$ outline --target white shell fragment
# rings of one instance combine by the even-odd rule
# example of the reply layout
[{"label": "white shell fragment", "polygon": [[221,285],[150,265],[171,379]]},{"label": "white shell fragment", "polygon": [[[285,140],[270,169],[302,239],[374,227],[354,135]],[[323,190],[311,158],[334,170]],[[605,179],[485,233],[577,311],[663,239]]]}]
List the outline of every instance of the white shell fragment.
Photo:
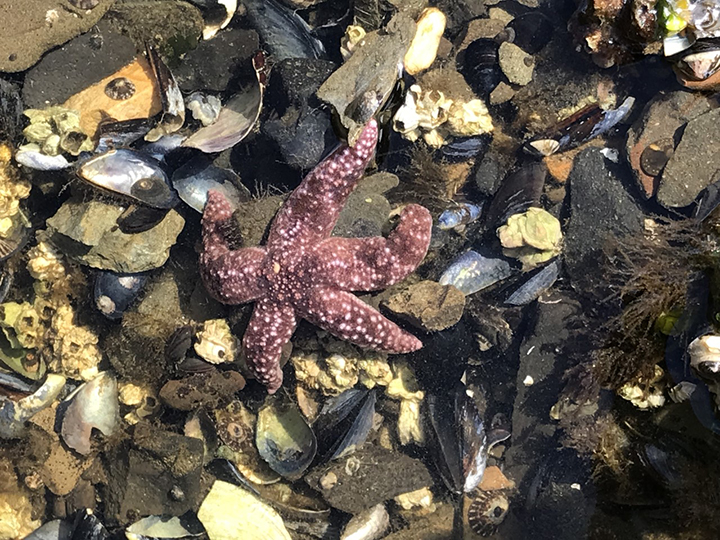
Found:
[{"label": "white shell fragment", "polygon": [[216,121],[222,106],[220,99],[213,95],[207,95],[200,92],[195,92],[186,99],[186,108],[192,112],[193,118],[201,122],[206,127]]},{"label": "white shell fragment", "polygon": [[688,354],[690,358],[690,364],[693,369],[702,376],[709,378],[716,378],[720,373],[720,335],[704,335],[693,340],[688,347]]},{"label": "white shell fragment", "polygon": [[345,527],[339,540],[376,540],[383,537],[390,524],[389,520],[389,516],[384,504],[379,504],[352,517]]},{"label": "white shell fragment", "polygon": [[472,294],[510,276],[512,272],[509,263],[501,259],[493,259],[487,258],[474,251],[470,250],[455,259],[442,275],[439,281],[440,285],[453,285],[466,295]]},{"label": "white shell fragment", "polygon": [[37,145],[33,144],[28,144],[19,148],[15,156],[16,162],[26,167],[38,170],[48,171],[53,170],[61,170],[72,166],[62,154],[51,156],[42,153]]},{"label": "white shell fragment", "polygon": [[42,386],[31,395],[21,399],[17,402],[10,400],[0,401],[0,438],[12,438],[19,437],[24,429],[26,421],[38,412],[51,404],[60,393],[65,384],[65,376],[50,373]]},{"label": "white shell fragment", "polygon": [[237,9],[237,0],[217,0],[217,4],[222,5],[224,8],[225,15],[221,20],[212,22],[207,22],[203,30],[203,40],[209,40],[216,36],[219,31],[227,27],[234,15]]},{"label": "white shell fragment", "polygon": [[198,512],[198,517],[205,529],[210,540],[292,540],[279,514],[271,507],[243,488],[219,480],[214,482],[210,491],[202,503]]},{"label": "white shell fragment", "polygon": [[66,411],[62,422],[61,435],[65,443],[79,453],[84,455],[89,453],[91,449],[91,436],[93,427],[99,430],[106,436],[110,436],[118,426],[119,418],[119,405],[117,381],[114,376],[107,372],[102,372],[92,380],[84,384],[68,398],[71,402]]},{"label": "white shell fragment", "polygon": [[446,18],[443,12],[436,8],[432,7],[424,10],[417,22],[416,33],[404,58],[404,65],[406,72],[411,75],[415,75],[425,70],[431,66],[436,57],[440,42],[444,32],[446,24]]},{"label": "white shell fragment", "polygon": [[165,539],[186,538],[200,535],[202,531],[200,524],[195,521],[195,525],[200,530],[196,532],[188,529],[183,524],[180,518],[176,516],[162,516],[152,515],[141,519],[128,527],[125,532],[127,540]]}]

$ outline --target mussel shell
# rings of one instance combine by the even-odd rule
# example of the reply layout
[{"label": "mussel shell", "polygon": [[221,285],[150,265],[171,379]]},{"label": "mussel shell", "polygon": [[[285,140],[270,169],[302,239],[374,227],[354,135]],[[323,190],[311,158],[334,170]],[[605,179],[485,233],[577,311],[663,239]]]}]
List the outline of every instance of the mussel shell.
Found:
[{"label": "mussel shell", "polygon": [[246,190],[242,191],[236,186],[241,185],[239,178],[233,171],[215,166],[210,158],[204,155],[199,155],[180,167],[173,173],[172,182],[181,200],[198,212],[202,213],[207,199],[208,190],[217,190],[224,194],[232,206],[237,206],[240,202],[250,200],[250,193]]},{"label": "mussel shell", "polygon": [[78,170],[78,176],[91,184],[102,188],[131,198],[154,208],[163,209],[170,209],[177,205],[179,201],[177,195],[171,187],[167,176],[156,161],[138,152],[128,149],[115,149],[90,159],[82,164]]},{"label": "mussel shell", "polygon": [[177,364],[181,362],[185,357],[192,344],[195,331],[194,326],[186,325],[178,328],[171,334],[166,343],[165,348],[165,358],[172,363]]},{"label": "mussel shell", "polygon": [[435,435],[437,451],[435,458],[441,476],[450,490],[456,493],[469,493],[477,487],[482,479],[486,465],[488,448],[485,427],[475,402],[467,395],[465,385],[459,384],[452,392],[442,395],[430,394],[428,398],[429,418],[432,431]]},{"label": "mussel shell", "polygon": [[110,436],[118,426],[119,420],[119,407],[117,382],[114,376],[107,372],[103,372],[90,381],[82,385],[69,399],[69,403],[62,419],[61,436],[65,443],[82,455],[88,454],[91,449],[91,434],[93,428],[100,430],[105,436]]},{"label": "mussel shell", "polygon": [[469,295],[484,289],[512,275],[512,270],[508,262],[499,258],[488,258],[477,252],[470,250],[455,259],[442,274],[439,280],[440,285],[453,285],[466,295]]},{"label": "mussel shell", "polygon": [[353,388],[328,401],[323,408],[313,426],[313,430],[316,434],[318,442],[318,453],[325,460],[337,459],[346,455],[364,443],[372,427],[376,401],[376,395],[374,391]]},{"label": "mussel shell", "polygon": [[258,413],[255,441],[259,454],[275,472],[290,480],[295,480],[301,477],[304,472],[314,460],[317,450],[317,439],[297,407],[283,392],[268,396]]},{"label": "mussel shell", "polygon": [[155,122],[149,119],[142,118],[119,121],[110,121],[100,123],[98,127],[99,137],[98,145],[95,150],[96,153],[103,153],[114,148],[127,146],[140,139],[154,126]]},{"label": "mussel shell", "polygon": [[678,70],[690,80],[699,81],[705,80],[717,72],[720,68],[720,39],[716,38],[714,39],[706,39],[698,41],[689,49],[679,54],[675,65]]},{"label": "mussel shell", "polygon": [[110,319],[121,319],[124,313],[137,297],[147,280],[146,274],[119,274],[108,271],[100,271],[96,276],[94,288],[94,302],[99,311],[105,316]]},{"label": "mussel shell", "polygon": [[543,292],[551,287],[558,278],[560,269],[560,261],[554,260],[544,267],[535,272],[505,300],[505,304],[517,306],[528,304],[539,297]]},{"label": "mussel shell", "polygon": [[78,511],[75,517],[74,525],[71,540],[109,540],[110,536],[104,525],[90,508]]},{"label": "mussel shell", "polygon": [[523,212],[538,202],[541,196],[547,172],[546,166],[541,162],[527,164],[508,175],[504,180],[494,195],[486,214],[485,222],[488,228],[493,229],[505,223],[510,216]]},{"label": "mussel shell", "polygon": [[67,521],[59,519],[55,519],[47,522],[27,536],[26,536],[24,540],[70,540],[73,532],[73,525]]},{"label": "mussel shell", "polygon": [[149,207],[142,205],[132,205],[117,218],[116,222],[121,232],[125,234],[135,234],[147,231],[153,228],[157,225],[166,217],[168,210]]},{"label": "mussel shell", "polygon": [[461,62],[459,70],[468,84],[477,95],[485,100],[502,79],[502,74],[498,60],[499,45],[492,39],[481,38],[470,43],[460,56]]}]

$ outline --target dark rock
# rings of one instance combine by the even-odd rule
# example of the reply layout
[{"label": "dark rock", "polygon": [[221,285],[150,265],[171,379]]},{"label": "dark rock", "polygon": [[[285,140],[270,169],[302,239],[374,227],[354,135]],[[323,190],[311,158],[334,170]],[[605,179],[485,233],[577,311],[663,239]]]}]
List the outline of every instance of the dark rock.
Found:
[{"label": "dark rock", "polygon": [[[329,463],[313,470],[304,479],[314,489],[318,490],[330,506],[351,514],[356,514],[401,494],[433,485],[433,480],[426,466],[420,461],[401,453],[392,451],[376,446],[367,446],[346,457]],[[338,482],[326,483],[321,481],[328,473],[336,476]]]},{"label": "dark rock", "polygon": [[659,141],[674,140],[675,144],[679,142],[684,127],[688,122],[709,111],[715,106],[714,101],[700,94],[681,91],[659,94],[647,104],[640,118],[636,121],[628,132],[626,147],[627,157],[636,179],[641,189],[641,193],[648,198],[654,195],[658,187],[660,179],[659,173],[655,175],[647,174],[642,165],[642,156],[648,146]]},{"label": "dark rock", "polygon": [[266,101],[275,114],[262,124],[262,131],[278,145],[284,159],[290,166],[301,169],[309,169],[318,163],[322,157],[326,147],[326,141],[331,142],[333,138],[330,121],[330,113],[314,96],[320,86],[334,70],[336,64],[323,60],[297,58],[284,60],[274,66]]},{"label": "dark rock", "polygon": [[3,3],[0,26],[0,71],[16,72],[26,70],[37,62],[45,51],[62,44],[93,27],[113,4],[115,0],[101,0],[98,5],[88,11],[74,9],[68,5],[61,5],[55,0],[27,0],[19,3]]},{"label": "dark rock", "polygon": [[333,236],[344,237],[369,237],[382,235],[383,228],[387,223],[391,208],[390,204],[382,194],[397,186],[400,180],[393,173],[381,172],[360,180],[356,188],[351,194],[341,212],[337,223],[333,231]]},{"label": "dark rock", "polygon": [[611,237],[642,232],[643,220],[642,212],[625,188],[619,176],[622,170],[606,159],[598,148],[589,148],[578,155],[568,181],[570,189],[571,215],[565,237],[564,255],[568,272],[581,282],[590,275],[595,275],[605,242]]},{"label": "dark rock", "polygon": [[456,324],[462,317],[465,305],[465,295],[460,291],[451,285],[444,285],[431,281],[423,281],[412,285],[405,290],[393,296],[383,303],[388,310],[405,319],[415,326],[424,330],[432,332],[444,330]]},{"label": "dark rock", "polygon": [[594,493],[590,480],[590,461],[577,456],[573,450],[558,450],[559,427],[550,415],[551,408],[558,401],[565,383],[564,375],[575,363],[562,351],[582,310],[580,304],[568,298],[559,296],[552,303],[537,303],[518,354],[520,362],[516,380],[517,391],[512,416],[512,444],[506,454],[506,475],[519,485],[518,510],[510,514],[503,527],[503,534],[512,539],[518,534],[523,537],[568,539],[586,537],[594,507]]},{"label": "dark rock", "polygon": [[27,108],[43,108],[49,105],[58,105],[64,103],[71,96],[112,74],[133,61],[136,55],[135,45],[129,38],[112,29],[105,22],[101,22],[95,29],[80,36],[61,47],[49,53],[34,67],[26,75],[23,87],[23,98]]},{"label": "dark rock", "polygon": [[447,20],[446,26],[448,35],[455,35],[465,28],[470,20],[471,20],[487,14],[485,2],[479,2],[475,0],[440,0],[434,4],[439,9],[446,14]]},{"label": "dark rock", "polygon": [[[107,453],[108,482],[105,500],[105,516],[110,521],[123,525],[147,515],[180,515],[188,511],[197,509],[201,501],[201,479],[204,451],[203,440],[161,430],[141,422],[135,428],[132,440],[119,445]],[[172,495],[179,490],[185,495],[180,498]]]},{"label": "dark rock", "polygon": [[55,245],[68,256],[81,263],[104,270],[109,270],[120,273],[131,273],[142,272],[162,266],[168,260],[170,248],[175,242],[184,225],[184,219],[174,210],[170,210],[160,223],[148,231],[132,234],[124,234],[117,226],[117,218],[125,211],[122,207],[97,200],[93,200],[85,202],[78,198],[73,198],[64,203],[53,217],[47,220],[47,225]]},{"label": "dark rock", "polygon": [[692,203],[704,188],[720,179],[718,172],[720,168],[720,109],[715,109],[689,121],[676,148],[674,153],[665,167],[657,194],[657,201],[665,207],[683,207]]},{"label": "dark rock", "polygon": [[214,409],[225,406],[232,400],[234,393],[243,389],[246,381],[240,373],[233,371],[221,372],[214,370],[206,373],[199,373],[188,376],[180,380],[172,380],[167,382],[160,391],[159,396],[164,403],[175,409],[186,411],[194,410],[203,407]]},{"label": "dark rock", "polygon": [[491,197],[496,193],[511,165],[510,159],[507,154],[499,151],[491,146],[490,149],[473,173],[473,177],[475,186],[484,196]]},{"label": "dark rock", "polygon": [[245,63],[249,64],[249,58],[259,49],[259,39],[256,31],[241,29],[231,29],[220,32],[215,38],[208,41],[202,41],[197,48],[187,53],[179,67],[172,72],[183,92],[191,92],[197,90],[215,91],[220,92],[225,91],[229,83]]},{"label": "dark rock", "polygon": [[22,100],[20,96],[20,90],[15,84],[0,78],[0,140],[14,141],[20,136],[23,119],[22,113],[24,109]]},{"label": "dark rock", "polygon": [[532,11],[513,19],[506,26],[514,31],[514,38],[513,43],[520,47],[529,54],[536,54],[542,50],[549,42],[553,35],[553,25],[547,17],[538,11]]},{"label": "dark rock", "polygon": [[444,503],[440,503],[435,511],[427,515],[420,516],[412,514],[407,527],[383,537],[386,540],[446,540],[453,537],[453,530],[454,509],[452,504]]},{"label": "dark rock", "polygon": [[116,2],[108,13],[104,20],[114,28],[132,39],[138,50],[144,50],[147,43],[155,46],[166,59],[176,60],[183,54],[196,47],[203,30],[204,24],[201,12],[195,7],[185,2],[172,0],[133,0],[125,2]]}]

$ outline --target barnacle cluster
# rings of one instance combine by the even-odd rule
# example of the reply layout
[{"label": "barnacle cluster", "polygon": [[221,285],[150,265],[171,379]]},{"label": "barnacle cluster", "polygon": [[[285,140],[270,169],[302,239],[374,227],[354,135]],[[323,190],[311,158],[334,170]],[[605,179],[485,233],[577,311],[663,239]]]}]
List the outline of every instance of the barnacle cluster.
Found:
[{"label": "barnacle cluster", "polygon": [[80,114],[76,111],[55,106],[44,109],[29,109],[24,112],[25,116],[30,120],[30,124],[22,132],[29,144],[21,148],[28,150],[37,150],[47,155],[54,156],[62,152],[66,152],[77,157],[81,151],[91,151],[94,146],[92,140],[82,130],[80,126]]},{"label": "barnacle cluster", "polygon": [[11,149],[8,145],[4,143],[0,145],[0,237],[6,237],[16,222],[14,219],[20,212],[19,201],[26,198],[30,195],[31,185],[27,180],[20,178],[16,170],[11,164],[12,153]]},{"label": "barnacle cluster", "polygon": [[218,364],[228,362],[233,362],[236,356],[237,348],[237,339],[233,336],[226,319],[213,319],[205,322],[202,329],[196,334],[197,340],[194,346],[196,353],[205,360],[213,364]]},{"label": "barnacle cluster", "polygon": [[338,341],[331,341],[323,345],[323,351],[316,350],[309,352],[298,350],[294,351],[291,359],[298,381],[308,388],[321,391],[324,395],[337,395],[361,382],[366,388],[372,388],[378,385],[387,386],[392,379],[392,372],[384,354],[376,351],[361,351],[347,343]]},{"label": "barnacle cluster", "polygon": [[399,362],[393,365],[393,378],[387,387],[386,394],[390,397],[400,400],[400,410],[398,420],[398,435],[401,444],[405,445],[411,443],[423,444],[425,440],[420,414],[420,404],[426,394],[419,389],[419,385],[407,363]]},{"label": "barnacle cluster", "polygon": [[452,99],[442,91],[430,88],[426,89],[417,84],[413,84],[406,95],[404,104],[399,108],[393,119],[393,128],[410,141],[416,141],[421,135],[429,146],[436,148],[443,146],[448,136],[475,136],[490,132],[493,130],[492,120],[483,101],[477,98],[468,100]]},{"label": "barnacle cluster", "polygon": [[13,466],[7,457],[0,460],[0,539],[24,538],[40,526],[43,522],[32,519],[33,508],[26,491],[19,482]]}]

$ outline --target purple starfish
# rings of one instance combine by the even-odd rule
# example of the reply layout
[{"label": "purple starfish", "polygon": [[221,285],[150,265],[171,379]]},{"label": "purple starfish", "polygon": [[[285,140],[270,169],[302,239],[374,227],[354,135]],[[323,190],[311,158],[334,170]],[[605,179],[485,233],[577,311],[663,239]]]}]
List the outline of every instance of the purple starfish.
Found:
[{"label": "purple starfish", "polygon": [[200,259],[201,272],[207,289],[219,301],[229,304],[257,302],[243,340],[248,368],[273,394],[281,385],[283,377],[279,362],[282,348],[292,335],[299,318],[303,318],[343,339],[364,347],[395,353],[411,352],[422,347],[421,341],[401,329],[348,291],[367,291],[383,289],[401,280],[416,268],[425,256],[429,245],[432,221],[428,209],[412,204],[404,207],[397,226],[388,237],[356,238],[330,237],[341,210],[372,156],[378,137],[377,122],[370,120],[354,147],[341,146],[309,173],[280,210],[273,223],[266,246],[230,250],[223,234],[223,222],[231,218],[232,209],[223,195],[216,191],[209,191],[203,217],[203,249]]}]

